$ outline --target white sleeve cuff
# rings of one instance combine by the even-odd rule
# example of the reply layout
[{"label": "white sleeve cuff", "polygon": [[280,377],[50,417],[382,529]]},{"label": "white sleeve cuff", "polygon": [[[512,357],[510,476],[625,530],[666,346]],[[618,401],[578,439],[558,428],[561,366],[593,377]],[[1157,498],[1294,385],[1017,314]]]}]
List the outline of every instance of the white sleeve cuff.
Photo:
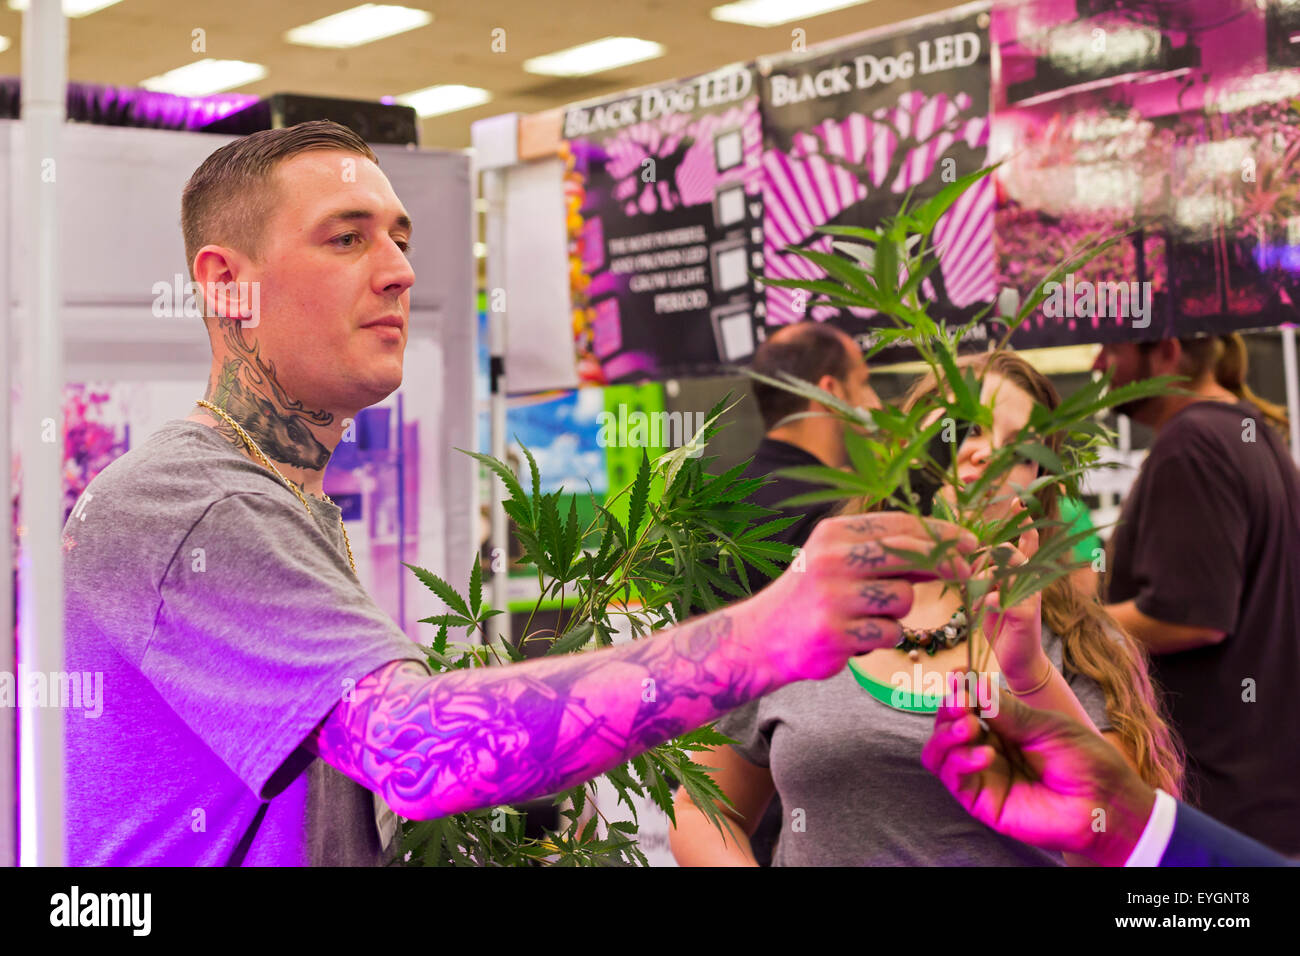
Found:
[{"label": "white sleeve cuff", "polygon": [[1156,796],[1153,808],[1145,828],[1125,865],[1127,867],[1154,867],[1158,866],[1169,844],[1175,823],[1177,802],[1171,795],[1157,788],[1155,792]]}]

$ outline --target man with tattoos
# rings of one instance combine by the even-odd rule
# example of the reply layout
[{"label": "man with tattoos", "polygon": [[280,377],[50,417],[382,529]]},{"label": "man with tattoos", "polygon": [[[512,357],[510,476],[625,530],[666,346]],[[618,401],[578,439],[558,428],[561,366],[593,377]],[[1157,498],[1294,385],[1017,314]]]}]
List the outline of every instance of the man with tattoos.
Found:
[{"label": "man with tattoos", "polygon": [[[373,865],[391,860],[397,846],[373,797],[407,818],[429,818],[546,795],[577,783],[786,683],[835,675],[851,656],[896,644],[918,574],[904,571],[885,548],[928,549],[942,536],[958,542],[949,559],[962,574],[974,539],[954,527],[892,514],[824,520],[808,542],[804,571],[787,573],[753,599],[639,641],[591,653],[432,676],[419,649],[380,611],[355,578],[338,507],[323,496],[323,471],[348,419],[400,386],[413,272],[405,254],[413,225],[365,142],[334,123],[308,123],[249,136],[216,150],[196,171],[183,193],[182,224],[191,276],[202,286],[213,359],[207,394],[188,418],[174,420],[97,476],[65,530],[68,669],[105,673],[102,716],[67,720],[68,859],[75,865]],[[257,316],[237,290],[258,289]]]}]

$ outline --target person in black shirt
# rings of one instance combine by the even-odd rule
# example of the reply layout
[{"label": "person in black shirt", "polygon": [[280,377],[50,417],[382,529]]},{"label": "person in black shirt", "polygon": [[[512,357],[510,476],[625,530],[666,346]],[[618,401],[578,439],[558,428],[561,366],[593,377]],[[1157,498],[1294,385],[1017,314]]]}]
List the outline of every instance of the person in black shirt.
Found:
[{"label": "person in black shirt", "polygon": [[[751,502],[799,519],[772,538],[802,548],[818,521],[832,513],[840,503],[827,502],[786,509],[777,508],[783,501],[803,493],[826,488],[781,476],[782,469],[811,465],[845,466],[849,463],[843,435],[844,423],[822,405],[788,391],[755,381],[752,388],[766,432],[744,476],[773,478],[749,497]],[[829,325],[810,321],[787,326],[772,335],[756,352],[751,366],[754,371],[776,379],[782,371],[811,383],[856,407],[879,407],[880,401],[869,384],[869,371],[860,349],[849,335]],[[757,862],[768,867],[784,817],[779,800],[775,795],[751,841]],[[761,571],[747,566],[750,587],[756,591],[767,582]]]},{"label": "person in black shirt", "polygon": [[[749,500],[764,507],[775,508],[788,498],[824,487],[779,476],[780,469],[810,465],[848,466],[843,422],[819,403],[811,402],[793,393],[755,381],[753,391],[766,432],[746,473],[746,477],[766,476],[775,479],[755,492]],[[777,379],[782,371],[811,383],[854,406],[866,408],[879,407],[881,403],[869,383],[869,370],[857,345],[847,334],[829,325],[810,321],[787,326],[775,333],[757,350],[751,367],[755,372]],[[833,501],[782,512],[801,519],[773,537],[800,547],[806,540],[817,522],[837,507]]]},{"label": "person in black shirt", "polygon": [[1279,408],[1257,398],[1244,387],[1244,348],[1239,335],[1103,346],[1094,368],[1114,368],[1114,387],[1158,375],[1187,375],[1192,395],[1157,396],[1120,406],[1120,411],[1156,430],[1154,443],[1124,506],[1112,543],[1105,593],[1108,612],[1152,653],[1152,674],[1165,689],[1172,719],[1184,742],[1188,759],[1189,797],[1204,812],[1289,856],[1300,854],[1300,709],[1295,696],[1300,683],[1300,476],[1273,424],[1286,421]]}]

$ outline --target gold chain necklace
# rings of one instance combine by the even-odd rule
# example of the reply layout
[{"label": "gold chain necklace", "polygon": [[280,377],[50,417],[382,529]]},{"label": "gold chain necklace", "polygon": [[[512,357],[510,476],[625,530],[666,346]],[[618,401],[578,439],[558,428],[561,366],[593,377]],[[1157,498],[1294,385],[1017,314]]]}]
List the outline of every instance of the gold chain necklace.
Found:
[{"label": "gold chain necklace", "polygon": [[[298,498],[311,516],[311,509],[304,495],[295,484],[285,477],[263,452],[253,439],[247,433],[231,416],[222,409],[205,400],[197,400],[196,404],[209,410],[230,425],[262,464],[271,470]],[[352,573],[356,577],[356,567],[346,528],[340,512],[339,521]],[[335,503],[326,495],[323,500],[333,505]]]}]

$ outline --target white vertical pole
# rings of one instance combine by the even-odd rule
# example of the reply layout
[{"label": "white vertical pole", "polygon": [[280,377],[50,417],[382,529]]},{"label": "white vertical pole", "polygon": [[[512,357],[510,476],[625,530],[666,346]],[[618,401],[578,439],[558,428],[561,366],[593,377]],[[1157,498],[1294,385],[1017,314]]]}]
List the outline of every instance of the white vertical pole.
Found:
[{"label": "white vertical pole", "polygon": [[[22,123],[23,147],[16,235],[31,241],[19,280],[25,317],[18,334],[22,358],[19,437],[22,468],[21,524],[26,530],[21,541],[18,656],[18,689],[29,687],[29,676],[46,681],[64,668],[62,551],[62,458],[63,452],[61,286],[58,226],[58,156],[66,93],[67,30],[60,0],[34,0],[23,16]],[[58,866],[64,863],[63,715],[59,706],[23,706],[20,696],[20,864]]]},{"label": "white vertical pole", "polygon": [[[1117,449],[1127,464],[1132,449],[1132,422],[1128,415],[1122,414],[1117,414]],[[1105,508],[1122,507],[1124,496],[1109,492],[1099,502],[1100,506]]]},{"label": "white vertical pole", "polygon": [[[505,189],[506,171],[500,167],[482,172],[482,189],[486,203],[486,272],[490,365],[490,408],[491,454],[500,461],[506,461],[506,368],[507,334],[506,315],[497,292],[505,288]],[[490,551],[494,568],[500,555],[501,571],[492,574],[493,606],[506,612],[491,619],[496,636],[511,641],[512,632],[509,609],[509,548],[508,525],[502,504],[506,490],[499,478],[493,476],[491,483],[493,490],[490,500],[491,532]],[[504,308],[510,307],[507,298]]]},{"label": "white vertical pole", "polygon": [[1127,415],[1119,414],[1117,417],[1117,444],[1118,450],[1126,454],[1132,450],[1131,421]]},{"label": "white vertical pole", "polygon": [[[10,361],[0,361],[0,674],[14,674],[15,668],[13,633],[13,527],[11,503],[13,492],[11,477],[13,447],[11,428],[11,402],[13,379]],[[12,867],[18,863],[17,822],[17,730],[14,707],[0,707],[0,867]],[[12,260],[7,253],[0,252],[4,259],[0,263],[0,351],[6,356],[17,355],[12,326],[10,291],[4,280],[10,274]],[[0,188],[12,194],[8,180],[0,182]],[[2,141],[3,148],[9,151],[12,140]],[[0,222],[0,229],[11,229],[11,223]]]},{"label": "white vertical pole", "polygon": [[1297,352],[1295,327],[1281,327],[1285,383],[1289,422],[1291,452],[1294,460],[1300,465],[1300,385],[1297,374]]}]

